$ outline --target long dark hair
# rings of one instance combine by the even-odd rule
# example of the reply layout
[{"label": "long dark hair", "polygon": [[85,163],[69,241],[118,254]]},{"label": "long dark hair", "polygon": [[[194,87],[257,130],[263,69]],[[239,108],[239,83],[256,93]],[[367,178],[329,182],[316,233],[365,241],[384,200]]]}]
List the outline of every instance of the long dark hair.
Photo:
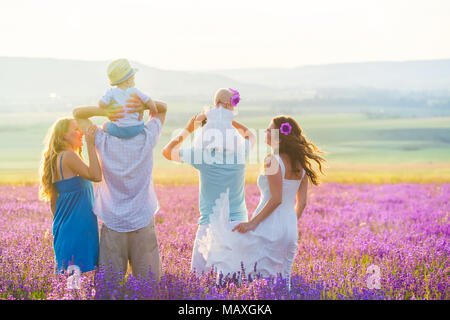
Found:
[{"label": "long dark hair", "polygon": [[[283,116],[278,116],[272,119],[275,129],[280,129],[283,123],[289,123],[291,130],[289,134],[285,135],[280,130],[279,135],[279,153],[283,153],[287,154],[290,160],[292,169],[299,176],[302,168],[305,170],[305,174],[309,177],[310,181],[315,185],[320,185],[320,180],[318,174],[313,168],[312,165],[311,160],[315,161],[319,167],[319,171],[323,174],[322,167],[322,163],[327,161],[318,154],[325,153],[312,143],[306,139],[306,136],[302,133],[302,129],[293,117],[281,115]],[[299,162],[301,164],[301,168],[297,167]]]}]

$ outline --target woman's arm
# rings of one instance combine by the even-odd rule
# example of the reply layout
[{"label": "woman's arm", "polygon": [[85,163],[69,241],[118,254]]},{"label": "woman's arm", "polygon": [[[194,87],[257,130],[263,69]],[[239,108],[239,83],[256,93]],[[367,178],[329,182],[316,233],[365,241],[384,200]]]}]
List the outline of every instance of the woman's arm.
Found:
[{"label": "woman's arm", "polygon": [[[264,220],[281,204],[282,200],[282,178],[281,169],[278,163],[278,168],[277,173],[271,175],[267,175],[268,182],[271,196],[270,198],[260,212],[248,222],[242,223],[234,227],[232,231],[236,230],[243,233],[253,230]],[[268,162],[277,160],[272,156],[265,159],[265,167]]]},{"label": "woman's arm", "polygon": [[252,148],[253,148],[256,142],[256,137],[254,133],[249,130],[246,126],[236,121],[233,121],[232,124],[238,131],[241,136],[245,139],[249,139]]},{"label": "woman's arm", "polygon": [[305,176],[302,181],[297,192],[296,199],[296,204],[295,208],[297,216],[298,220],[301,216],[307,203],[307,196],[308,182],[308,178],[309,177]]},{"label": "woman's arm", "polygon": [[74,174],[95,182],[100,182],[102,179],[102,172],[97,155],[95,148],[95,137],[97,130],[97,126],[90,126],[85,135],[89,159],[89,166],[86,165],[84,161],[80,158],[78,154],[73,151],[66,152],[68,156],[64,157],[64,161],[66,165]]},{"label": "woman's arm", "polygon": [[174,161],[181,162],[180,155],[180,148],[183,141],[197,128],[201,126],[201,121],[198,120],[198,115],[195,115],[190,119],[185,127],[182,132],[172,139],[162,150],[162,154],[166,159]]}]

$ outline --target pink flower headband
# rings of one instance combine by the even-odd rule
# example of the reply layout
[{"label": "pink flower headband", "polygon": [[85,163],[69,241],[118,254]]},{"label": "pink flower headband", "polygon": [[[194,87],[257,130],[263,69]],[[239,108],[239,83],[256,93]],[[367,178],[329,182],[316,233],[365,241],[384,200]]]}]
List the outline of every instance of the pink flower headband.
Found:
[{"label": "pink flower headband", "polygon": [[231,88],[228,89],[232,92],[233,92],[233,96],[231,98],[231,105],[234,107],[238,106],[237,105],[240,101],[240,95],[238,91]]},{"label": "pink flower headband", "polygon": [[290,133],[292,129],[291,125],[287,122],[283,123],[282,123],[280,127],[280,132],[284,134],[285,135],[291,134]]}]

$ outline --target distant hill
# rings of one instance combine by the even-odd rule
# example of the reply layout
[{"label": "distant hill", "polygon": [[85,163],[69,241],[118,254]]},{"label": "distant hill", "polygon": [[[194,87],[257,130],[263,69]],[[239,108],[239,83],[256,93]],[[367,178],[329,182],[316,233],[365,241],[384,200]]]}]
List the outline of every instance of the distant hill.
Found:
[{"label": "distant hill", "polygon": [[365,88],[399,90],[450,90],[450,59],[445,60],[416,61],[398,62],[383,62],[349,63],[304,66],[300,67],[283,69],[279,68],[265,69],[213,70],[207,73],[219,74],[241,82],[270,86],[275,86],[279,88],[299,87],[312,89],[323,88]]},{"label": "distant hill", "polygon": [[[48,97],[52,93],[64,97],[95,97],[100,98],[108,87],[106,71],[109,61],[86,61],[32,58],[0,57],[0,99],[13,99],[40,98]],[[237,87],[250,95],[271,90],[260,85],[242,84],[225,76],[212,74],[203,74],[191,72],[169,71],[153,68],[137,63],[132,64],[139,69],[136,79],[136,83],[138,87],[152,96],[161,97],[171,96],[188,97],[202,96],[211,97],[219,87]]]},{"label": "distant hill", "polygon": [[[191,72],[163,70],[132,62],[139,70],[136,79],[136,86],[154,98],[164,99],[171,102],[180,101],[191,103],[211,103],[214,92],[221,87],[233,87],[239,90],[246,105],[262,105],[282,111],[287,110],[292,111],[301,105],[303,111],[310,107],[312,112],[317,112],[317,108],[344,111],[348,108],[352,111],[357,110],[367,112],[367,107],[386,107],[390,110],[407,107],[417,108],[421,114],[438,115],[450,114],[450,59],[429,61],[352,63],[309,66],[287,69],[258,69],[216,70],[205,72]],[[36,58],[0,57],[0,112],[57,110],[70,109],[72,105],[89,104],[96,103],[108,87],[106,72],[108,61],[85,61]],[[404,110],[396,113],[405,114]]]}]

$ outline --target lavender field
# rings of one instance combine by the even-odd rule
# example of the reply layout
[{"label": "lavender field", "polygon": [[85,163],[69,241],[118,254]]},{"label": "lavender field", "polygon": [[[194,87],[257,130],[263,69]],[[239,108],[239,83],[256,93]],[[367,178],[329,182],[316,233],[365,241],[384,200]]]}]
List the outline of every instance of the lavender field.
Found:
[{"label": "lavender field", "polygon": [[[299,222],[300,237],[297,255],[294,264],[290,290],[286,287],[286,279],[248,279],[245,274],[241,283],[232,282],[216,284],[216,275],[212,272],[201,275],[190,275],[190,259],[198,215],[198,186],[156,186],[161,208],[155,217],[164,274],[159,284],[127,276],[124,282],[105,281],[103,272],[82,274],[80,289],[67,289],[67,276],[54,274],[54,264],[51,214],[47,205],[37,200],[37,186],[0,186],[0,299],[450,299],[448,258],[450,239],[450,184],[349,184],[330,184],[310,188],[308,205]],[[251,214],[260,199],[256,185],[250,185],[246,187],[246,203]],[[368,273],[370,265],[379,268],[380,289],[369,286],[368,279],[375,275]]]}]

